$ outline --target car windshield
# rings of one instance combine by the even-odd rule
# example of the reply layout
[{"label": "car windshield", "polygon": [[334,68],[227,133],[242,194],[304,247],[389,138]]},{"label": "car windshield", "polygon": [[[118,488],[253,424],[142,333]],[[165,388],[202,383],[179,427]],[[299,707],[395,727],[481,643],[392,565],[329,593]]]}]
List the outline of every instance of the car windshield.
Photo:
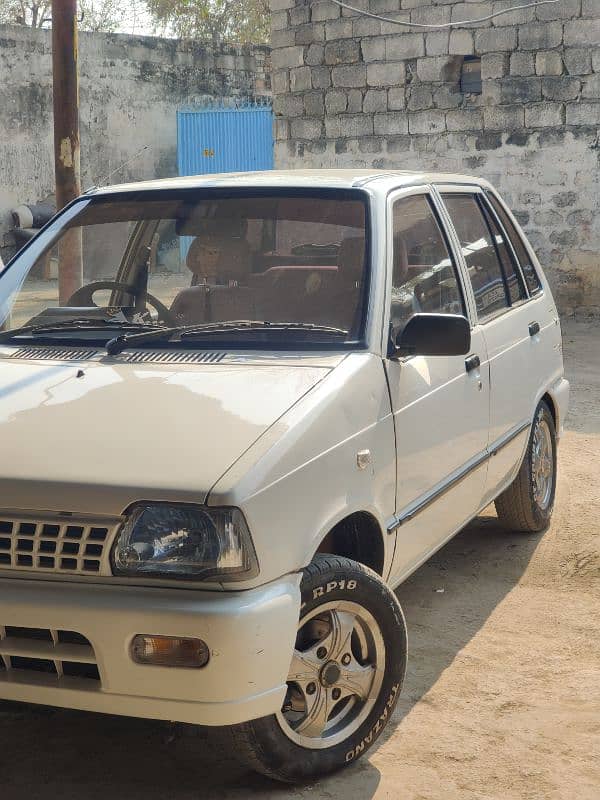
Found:
[{"label": "car windshield", "polygon": [[204,347],[225,338],[266,347],[282,344],[356,344],[362,337],[368,279],[368,211],[365,193],[353,190],[287,191],[196,190],[142,191],[84,197],[18,255],[0,277],[0,339],[46,338],[91,341],[136,334],[136,341]]}]

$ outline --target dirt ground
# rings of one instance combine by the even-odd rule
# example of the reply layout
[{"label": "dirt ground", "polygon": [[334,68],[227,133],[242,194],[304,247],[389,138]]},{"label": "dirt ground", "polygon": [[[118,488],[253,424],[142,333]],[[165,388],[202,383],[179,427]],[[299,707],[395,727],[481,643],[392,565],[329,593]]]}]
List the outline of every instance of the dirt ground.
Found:
[{"label": "dirt ground", "polygon": [[201,729],[81,713],[13,706],[0,711],[0,762],[3,799],[18,800],[59,797],[63,800],[167,800],[295,798],[361,800],[388,798],[407,800],[533,799],[600,800],[600,323],[569,323],[563,328],[566,370],[572,386],[571,412],[560,451],[560,474],[554,523],[544,535],[529,537],[500,531],[492,509],[472,524],[408,580],[397,592],[409,622],[410,660],[404,692],[390,726],[369,756],[344,772],[310,786],[286,788],[244,771]]}]

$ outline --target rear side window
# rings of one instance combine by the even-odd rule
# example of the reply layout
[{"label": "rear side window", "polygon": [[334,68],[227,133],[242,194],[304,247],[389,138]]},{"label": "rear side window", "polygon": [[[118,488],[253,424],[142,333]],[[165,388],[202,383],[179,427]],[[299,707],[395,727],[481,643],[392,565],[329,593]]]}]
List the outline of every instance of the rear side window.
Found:
[{"label": "rear side window", "polygon": [[517,303],[526,298],[526,292],[524,286],[523,281],[511,251],[504,232],[499,226],[497,222],[484,202],[482,202],[481,207],[495,242],[498,255],[501,262],[507,286],[511,305]]},{"label": "rear side window", "polygon": [[541,290],[541,284],[534,267],[530,256],[521,237],[504,209],[495,196],[491,193],[487,193],[487,197],[505,230],[516,254],[530,294],[533,295]]},{"label": "rear side window", "polygon": [[509,306],[502,269],[497,249],[492,239],[490,232],[476,198],[470,194],[442,194],[443,198],[458,236],[467,267],[474,293],[479,320],[484,321],[505,309]]}]

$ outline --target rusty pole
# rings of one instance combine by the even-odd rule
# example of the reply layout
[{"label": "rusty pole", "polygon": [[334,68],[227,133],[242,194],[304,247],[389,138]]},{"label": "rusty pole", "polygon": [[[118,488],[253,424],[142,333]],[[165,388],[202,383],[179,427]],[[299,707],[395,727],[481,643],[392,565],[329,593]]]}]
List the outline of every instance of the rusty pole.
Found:
[{"label": "rusty pole", "polygon": [[[55,173],[57,210],[61,209],[81,193],[80,174],[79,97],[77,18],[77,0],[52,0],[53,93]],[[74,228],[64,234],[59,246],[59,301],[63,305],[83,283],[81,229]]]}]

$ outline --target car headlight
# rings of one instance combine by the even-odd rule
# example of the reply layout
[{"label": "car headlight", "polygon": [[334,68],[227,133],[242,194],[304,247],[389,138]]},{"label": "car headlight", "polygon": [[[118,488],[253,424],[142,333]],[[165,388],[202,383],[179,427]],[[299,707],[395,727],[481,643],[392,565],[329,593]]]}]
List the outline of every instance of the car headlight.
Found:
[{"label": "car headlight", "polygon": [[256,557],[245,519],[238,508],[211,508],[192,505],[174,505],[162,503],[146,503],[133,506],[119,533],[112,551],[112,566],[114,574],[131,576],[144,575],[200,580],[213,579],[221,581],[243,580],[253,577],[259,572]]}]

